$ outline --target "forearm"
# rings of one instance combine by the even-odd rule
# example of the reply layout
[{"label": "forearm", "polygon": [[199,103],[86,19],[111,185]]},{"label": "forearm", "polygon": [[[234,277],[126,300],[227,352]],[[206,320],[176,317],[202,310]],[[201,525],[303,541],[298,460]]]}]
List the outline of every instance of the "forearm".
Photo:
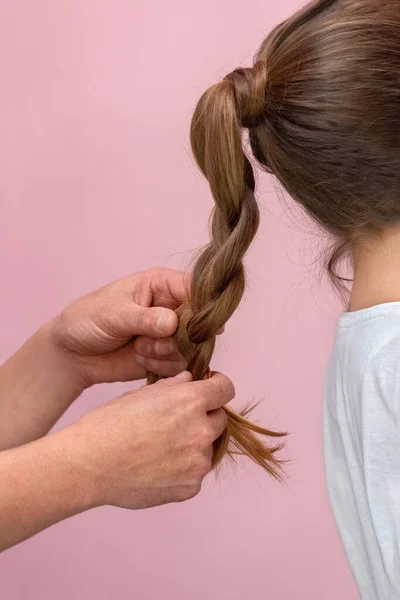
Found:
[{"label": "forearm", "polygon": [[95,491],[90,474],[85,467],[83,454],[70,441],[65,429],[64,431],[14,449],[0,452],[0,552],[28,538],[55,523],[86,510],[96,505],[94,499]]},{"label": "forearm", "polygon": [[65,354],[51,341],[51,325],[45,325],[16,352],[0,369],[0,451],[32,441],[45,435],[52,427],[76,397],[82,393],[84,387],[77,374],[69,357]]}]

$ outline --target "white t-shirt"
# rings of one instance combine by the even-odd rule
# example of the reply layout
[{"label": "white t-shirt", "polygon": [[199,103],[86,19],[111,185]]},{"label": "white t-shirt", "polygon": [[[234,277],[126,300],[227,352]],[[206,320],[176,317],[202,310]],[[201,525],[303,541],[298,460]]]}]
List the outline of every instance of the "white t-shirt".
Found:
[{"label": "white t-shirt", "polygon": [[326,373],[324,408],[325,461],[330,497],[338,528],[354,575],[363,600],[400,600],[400,302],[393,302],[342,315],[337,326],[336,338]]}]

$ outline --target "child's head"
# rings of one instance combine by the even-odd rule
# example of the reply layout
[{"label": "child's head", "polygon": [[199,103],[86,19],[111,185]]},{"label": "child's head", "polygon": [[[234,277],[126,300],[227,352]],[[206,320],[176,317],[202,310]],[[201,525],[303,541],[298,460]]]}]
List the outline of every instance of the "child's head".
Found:
[{"label": "child's head", "polygon": [[[209,182],[217,202],[227,203],[220,194],[244,193],[237,173],[244,173],[237,143],[237,128],[248,129],[252,153],[264,170],[271,172],[294,199],[344,246],[361,233],[375,230],[400,218],[400,9],[398,0],[321,0],[313,2],[275,29],[261,45],[252,68],[236,70],[205,94],[197,107],[192,126],[192,142],[195,155]],[[213,156],[226,156],[220,167],[213,164]],[[234,138],[236,146],[232,153]]]}]

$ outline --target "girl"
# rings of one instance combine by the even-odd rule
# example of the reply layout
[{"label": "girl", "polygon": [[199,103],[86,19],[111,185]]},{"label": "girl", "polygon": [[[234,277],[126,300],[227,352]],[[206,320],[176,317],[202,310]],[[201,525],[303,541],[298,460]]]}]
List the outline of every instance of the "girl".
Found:
[{"label": "girl", "polygon": [[[355,275],[346,314],[341,317],[326,377],[324,422],[326,470],[333,509],[346,552],[363,598],[369,600],[400,599],[400,8],[398,0],[321,0],[312,2],[273,31],[261,45],[252,68],[239,68],[205,93],[195,110],[190,137],[196,160],[208,180],[216,204],[212,228],[212,240],[195,266],[191,301],[182,308],[177,342],[196,378],[206,377],[216,332],[225,323],[240,301],[244,284],[242,259],[256,232],[258,219],[252,167],[242,148],[242,130],[248,130],[251,152],[258,166],[275,176],[290,195],[335,239],[335,246],[328,262],[328,272],[339,286],[342,282],[336,270],[341,258],[350,257]],[[228,431],[249,455],[275,473],[278,465],[272,451],[255,449],[243,433],[247,426],[242,422],[242,437],[237,436],[237,420],[230,414]]]}]

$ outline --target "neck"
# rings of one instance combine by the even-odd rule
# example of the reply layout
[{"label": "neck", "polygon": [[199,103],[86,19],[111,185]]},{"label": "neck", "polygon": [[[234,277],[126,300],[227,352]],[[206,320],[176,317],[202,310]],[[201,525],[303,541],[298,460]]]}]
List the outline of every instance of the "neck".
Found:
[{"label": "neck", "polygon": [[353,251],[354,273],[354,280],[348,310],[353,311],[389,302],[400,301],[400,226],[396,225],[388,228],[383,232],[365,239],[355,245]]}]

